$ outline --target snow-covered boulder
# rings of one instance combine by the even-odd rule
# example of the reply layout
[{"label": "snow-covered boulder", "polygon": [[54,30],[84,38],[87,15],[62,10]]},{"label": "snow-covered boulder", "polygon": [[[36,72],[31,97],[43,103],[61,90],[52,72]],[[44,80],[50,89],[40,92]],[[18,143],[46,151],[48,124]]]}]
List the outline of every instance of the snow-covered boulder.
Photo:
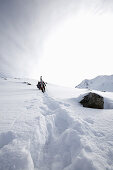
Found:
[{"label": "snow-covered boulder", "polygon": [[83,106],[84,107],[92,108],[103,109],[104,107],[104,98],[101,96],[95,93],[89,92],[91,93],[89,93],[85,96],[84,97],[80,102]]}]

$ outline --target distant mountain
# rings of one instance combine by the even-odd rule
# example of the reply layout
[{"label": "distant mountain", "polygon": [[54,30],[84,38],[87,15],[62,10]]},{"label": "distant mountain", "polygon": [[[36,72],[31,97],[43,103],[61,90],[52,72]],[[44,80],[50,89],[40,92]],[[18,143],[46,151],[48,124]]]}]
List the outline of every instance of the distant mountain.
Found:
[{"label": "distant mountain", "polygon": [[82,88],[94,90],[104,91],[113,92],[113,75],[108,75],[110,76],[106,75],[101,75],[103,76],[98,76],[95,78],[90,80],[86,79],[81,82],[78,86],[75,87],[77,88]]},{"label": "distant mountain", "polygon": [[0,72],[0,78],[6,78],[8,77],[4,74]]},{"label": "distant mountain", "polygon": [[11,75],[7,73],[0,72],[0,78],[6,79],[7,78],[11,78]]}]

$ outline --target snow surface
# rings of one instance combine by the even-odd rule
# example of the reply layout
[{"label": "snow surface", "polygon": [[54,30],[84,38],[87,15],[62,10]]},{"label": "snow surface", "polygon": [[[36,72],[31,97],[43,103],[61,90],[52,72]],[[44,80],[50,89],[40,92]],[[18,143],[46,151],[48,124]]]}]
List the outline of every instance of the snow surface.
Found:
[{"label": "snow surface", "polygon": [[84,88],[92,90],[96,90],[103,91],[113,92],[113,75],[108,76],[106,75],[102,75],[104,76],[99,76],[95,78],[90,80],[86,79],[81,82],[78,86],[75,87],[79,88]]},{"label": "snow surface", "polygon": [[[44,94],[36,88],[37,81],[33,80],[20,79],[16,79],[6,78],[8,79],[0,78],[0,170],[113,170],[113,111],[112,109],[113,93],[101,92],[98,91],[98,94],[102,95],[105,99],[105,105],[106,109],[91,109],[82,107],[79,103],[79,101],[85,94],[90,92],[86,89],[69,88],[57,86],[51,84],[47,84],[46,92]],[[24,82],[28,82],[32,84],[31,87]]]}]

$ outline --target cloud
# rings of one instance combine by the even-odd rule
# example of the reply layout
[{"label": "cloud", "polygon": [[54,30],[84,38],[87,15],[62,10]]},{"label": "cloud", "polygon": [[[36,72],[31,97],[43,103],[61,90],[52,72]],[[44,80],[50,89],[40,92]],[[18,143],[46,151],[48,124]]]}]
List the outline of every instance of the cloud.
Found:
[{"label": "cloud", "polygon": [[3,68],[3,66],[6,62],[10,64],[8,65],[7,66],[7,72],[10,68],[11,73],[13,74],[20,73],[21,76],[25,71],[27,75],[28,74],[30,69],[34,63],[38,65],[38,60],[40,56],[40,50],[42,45],[42,41],[43,37],[42,37],[40,24],[38,21],[40,20],[39,11],[38,9],[40,9],[35,1],[25,0],[19,0],[21,1],[13,0],[7,0],[3,1],[0,1],[0,38],[0,58],[1,62],[0,63],[0,68],[1,68],[6,71],[6,67]]},{"label": "cloud", "polygon": [[9,0],[0,0],[0,72],[9,72],[15,76],[25,76],[36,77],[40,72],[40,68],[43,68],[43,63],[41,63],[41,59],[45,50],[45,44],[48,38],[54,31],[66,18],[70,18],[76,15],[81,12],[93,13],[96,15],[100,15],[104,13],[111,13],[113,8],[113,4],[112,0],[56,0]]}]

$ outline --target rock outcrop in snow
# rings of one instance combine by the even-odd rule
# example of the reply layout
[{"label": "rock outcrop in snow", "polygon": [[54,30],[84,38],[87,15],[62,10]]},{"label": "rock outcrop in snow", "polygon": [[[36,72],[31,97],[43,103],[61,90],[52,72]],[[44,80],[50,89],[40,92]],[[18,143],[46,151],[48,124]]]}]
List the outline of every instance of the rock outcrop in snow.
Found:
[{"label": "rock outcrop in snow", "polygon": [[82,88],[80,89],[84,88],[92,90],[96,90],[103,91],[113,92],[113,75],[108,76],[106,75],[102,76],[99,76],[95,78],[90,80],[86,79],[81,82],[78,86],[75,87],[78,88]]},{"label": "rock outcrop in snow", "polygon": [[92,108],[103,109],[104,107],[104,98],[101,96],[95,93],[89,92],[91,93],[89,93],[85,96],[84,97],[80,102],[83,106],[84,107]]}]

